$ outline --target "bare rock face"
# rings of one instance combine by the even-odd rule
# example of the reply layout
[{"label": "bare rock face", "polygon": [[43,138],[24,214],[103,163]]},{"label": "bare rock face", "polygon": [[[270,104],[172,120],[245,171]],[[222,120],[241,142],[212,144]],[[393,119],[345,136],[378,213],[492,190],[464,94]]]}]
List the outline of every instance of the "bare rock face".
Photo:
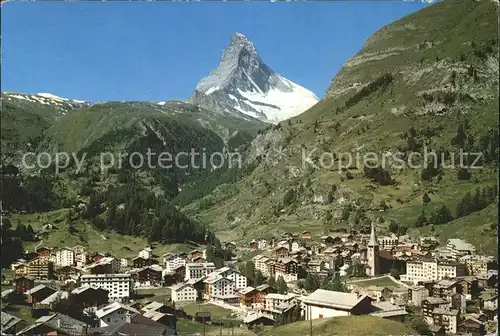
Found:
[{"label": "bare rock face", "polygon": [[242,34],[234,33],[228,46],[224,51],[220,62],[217,68],[199,82],[194,93],[189,97],[190,102],[221,113],[230,113],[242,118],[256,118],[264,122],[277,123],[283,120],[290,118],[303,112],[320,100],[310,91],[290,81],[275,72],[262,61],[253,43]]}]

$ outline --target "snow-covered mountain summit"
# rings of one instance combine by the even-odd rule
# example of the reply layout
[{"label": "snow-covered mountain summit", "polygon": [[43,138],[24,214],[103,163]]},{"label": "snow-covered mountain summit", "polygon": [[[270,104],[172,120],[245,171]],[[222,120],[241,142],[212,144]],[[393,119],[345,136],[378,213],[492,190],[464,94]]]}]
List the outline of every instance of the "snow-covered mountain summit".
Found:
[{"label": "snow-covered mountain summit", "polygon": [[218,66],[199,82],[194,93],[190,96],[189,101],[209,109],[225,113],[230,113],[240,116],[245,115],[259,119],[266,122],[276,123],[300,114],[318,102],[318,98],[310,91],[276,73],[262,61],[253,43],[240,33],[234,33],[228,46],[224,51]]}]

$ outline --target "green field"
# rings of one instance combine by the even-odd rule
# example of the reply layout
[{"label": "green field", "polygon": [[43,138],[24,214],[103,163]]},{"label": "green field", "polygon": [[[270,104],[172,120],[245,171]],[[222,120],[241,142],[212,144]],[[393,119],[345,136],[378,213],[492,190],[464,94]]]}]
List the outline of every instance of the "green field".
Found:
[{"label": "green field", "polygon": [[[69,209],[61,209],[45,213],[25,214],[13,214],[11,221],[14,228],[19,221],[26,225],[31,225],[35,231],[40,230],[40,235],[43,241],[31,242],[23,242],[23,247],[30,252],[34,250],[37,245],[53,248],[64,246],[70,246],[81,245],[87,248],[87,252],[94,252],[109,253],[115,257],[130,259],[136,257],[141,250],[149,245],[145,238],[119,234],[115,232],[101,232],[97,231],[86,221],[78,220],[72,223],[78,232],[72,233],[68,230],[67,214]],[[153,253],[160,258],[164,254],[168,252],[187,252],[197,247],[196,245],[174,244],[163,245],[156,242],[153,246]],[[44,230],[43,225],[51,223],[54,227],[52,230]]]},{"label": "green field", "polygon": [[347,284],[350,284],[355,285],[361,287],[378,286],[382,286],[386,287],[390,289],[400,288],[401,286],[393,281],[388,277],[382,277],[380,278],[374,279],[370,279],[359,281],[354,281]]},{"label": "green field", "polygon": [[[325,319],[317,319],[312,322],[314,336],[352,335],[361,336],[369,336],[378,335],[382,336],[393,335],[416,335],[416,332],[402,323],[392,321],[376,317],[366,316],[348,316],[344,317],[337,317]],[[270,329],[264,332],[261,336],[279,336],[283,335],[290,336],[304,336],[309,335],[310,327],[309,321],[302,321],[286,325]]]}]

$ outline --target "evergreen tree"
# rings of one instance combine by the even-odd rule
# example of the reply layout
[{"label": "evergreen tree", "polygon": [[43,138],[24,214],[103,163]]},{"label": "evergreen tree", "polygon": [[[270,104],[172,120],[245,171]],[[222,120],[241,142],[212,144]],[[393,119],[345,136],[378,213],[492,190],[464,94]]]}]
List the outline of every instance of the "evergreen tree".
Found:
[{"label": "evergreen tree", "polygon": [[431,201],[430,197],[429,197],[427,192],[425,192],[422,199],[423,200],[423,204],[427,204]]},{"label": "evergreen tree", "polygon": [[210,243],[206,245],[206,251],[205,249],[206,257],[206,261],[209,262],[213,262],[214,260],[214,251],[213,247]]},{"label": "evergreen tree", "polygon": [[279,276],[276,282],[277,290],[279,294],[287,294],[288,290],[288,287],[283,277],[284,276]]},{"label": "evergreen tree", "polygon": [[275,279],[271,274],[268,279],[267,284],[272,288],[277,290],[277,285]]},{"label": "evergreen tree", "polygon": [[256,270],[255,272],[254,285],[257,286],[261,285],[265,283],[265,278],[260,270]]},{"label": "evergreen tree", "polygon": [[421,213],[417,219],[416,218],[415,227],[417,228],[421,227],[427,224],[427,220],[424,213]]}]

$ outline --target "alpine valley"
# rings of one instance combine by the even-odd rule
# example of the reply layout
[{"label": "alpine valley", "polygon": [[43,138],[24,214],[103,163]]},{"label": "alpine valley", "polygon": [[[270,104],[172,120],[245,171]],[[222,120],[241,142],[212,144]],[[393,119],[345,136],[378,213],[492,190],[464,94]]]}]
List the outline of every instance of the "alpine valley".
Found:
[{"label": "alpine valley", "polygon": [[[44,244],[95,244],[95,236],[113,240],[113,250],[126,246],[125,236],[166,244],[203,244],[208,236],[215,236],[222,241],[244,242],[275,234],[308,230],[317,235],[344,229],[368,233],[373,222],[381,234],[396,226],[401,235],[435,234],[441,241],[451,237],[463,238],[485,253],[497,255],[498,97],[498,3],[491,1],[450,1],[437,2],[380,29],[371,36],[356,55],[346,61],[321,100],[308,90],[275,72],[261,59],[254,44],[242,34],[234,33],[217,67],[201,80],[186,101],[150,102],[87,102],[63,98],[48,94],[2,93],[1,129],[2,163],[2,210],[16,221],[34,222],[42,220],[56,224],[59,229],[43,233]],[[243,168],[196,169],[192,167],[167,169],[132,169],[129,164],[99,171],[99,152],[123,153],[148,150],[174,153],[195,151],[207,153],[237,151],[243,156]],[[437,163],[414,159],[419,169],[389,165],[372,168],[353,164],[342,169],[340,156],[334,156],[329,168],[319,167],[324,153],[402,153],[405,160],[412,151],[423,153],[426,148],[444,155]],[[29,170],[21,165],[22,154],[29,151],[56,153],[62,151],[86,155],[85,165],[81,169],[73,158],[59,175],[52,164],[42,170]],[[466,152],[481,152],[480,169],[449,168],[461,148]]]}]

